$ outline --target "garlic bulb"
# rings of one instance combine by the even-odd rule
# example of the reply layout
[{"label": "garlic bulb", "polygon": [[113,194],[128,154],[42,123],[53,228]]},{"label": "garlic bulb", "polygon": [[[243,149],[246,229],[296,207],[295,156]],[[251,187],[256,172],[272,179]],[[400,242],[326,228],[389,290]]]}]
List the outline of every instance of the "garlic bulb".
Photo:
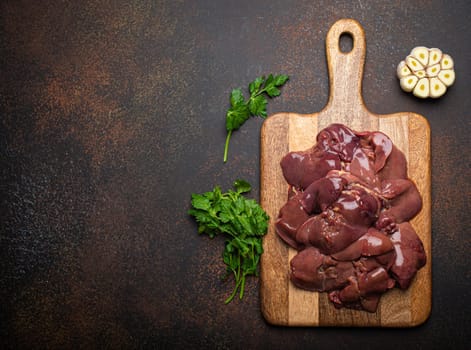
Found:
[{"label": "garlic bulb", "polygon": [[448,54],[444,54],[439,48],[430,48],[419,46],[414,48],[406,58],[397,65],[397,76],[400,81],[400,85],[403,90],[407,92],[412,92],[416,97],[423,98],[431,97],[432,98],[437,98],[441,96],[446,92],[447,88],[453,84],[455,79],[454,64],[453,59]]}]

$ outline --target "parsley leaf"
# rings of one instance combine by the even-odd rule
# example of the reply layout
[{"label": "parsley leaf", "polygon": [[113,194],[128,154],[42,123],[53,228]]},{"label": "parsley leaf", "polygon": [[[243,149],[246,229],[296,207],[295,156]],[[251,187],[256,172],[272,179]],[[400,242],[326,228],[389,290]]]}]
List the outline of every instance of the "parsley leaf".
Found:
[{"label": "parsley leaf", "polygon": [[224,162],[227,161],[229,142],[233,131],[238,129],[252,116],[259,116],[263,118],[267,118],[267,108],[266,108],[268,101],[265,95],[271,98],[279,96],[281,92],[279,88],[286,83],[290,76],[282,74],[273,76],[271,73],[267,78],[263,76],[258,77],[249,84],[249,88],[250,96],[248,100],[245,99],[240,88],[231,90],[230,102],[231,106],[226,113],[226,126],[227,134],[224,151]]},{"label": "parsley leaf", "polygon": [[226,265],[226,277],[232,274],[235,280],[235,286],[232,292],[225,302],[227,305],[238,293],[241,300],[244,294],[246,277],[252,275],[257,276],[260,257],[263,252],[262,239],[267,232],[269,216],[254,199],[246,199],[243,195],[251,190],[251,186],[247,181],[238,179],[234,183],[234,190],[229,190],[224,194],[217,185],[212,191],[201,194],[192,194],[191,202],[192,206],[188,213],[193,216],[198,224],[198,233],[207,235],[212,238],[219,234],[224,234],[226,238],[223,254],[223,260]]},{"label": "parsley leaf", "polygon": [[234,187],[238,193],[243,193],[250,192],[251,190],[251,185],[247,181],[240,179],[239,179],[234,182]]},{"label": "parsley leaf", "polygon": [[249,101],[249,109],[250,113],[254,116],[260,116],[264,118],[268,116],[267,115],[266,106],[268,102],[266,98],[262,95],[259,95],[254,98],[250,100]]}]

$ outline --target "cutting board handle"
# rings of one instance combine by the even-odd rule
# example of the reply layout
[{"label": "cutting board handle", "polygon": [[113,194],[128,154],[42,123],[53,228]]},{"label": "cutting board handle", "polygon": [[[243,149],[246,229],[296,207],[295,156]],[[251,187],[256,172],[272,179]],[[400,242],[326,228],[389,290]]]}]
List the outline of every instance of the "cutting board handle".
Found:
[{"label": "cutting board handle", "polygon": [[[330,29],[326,38],[326,50],[328,69],[330,84],[330,93],[328,102],[324,110],[330,112],[340,110],[349,110],[352,114],[350,117],[358,116],[365,108],[362,96],[362,81],[366,50],[366,43],[364,31],[362,27],[356,20],[350,19],[340,19]],[[342,52],[340,45],[340,39],[342,35],[350,35],[353,42],[353,46],[350,52]]]}]

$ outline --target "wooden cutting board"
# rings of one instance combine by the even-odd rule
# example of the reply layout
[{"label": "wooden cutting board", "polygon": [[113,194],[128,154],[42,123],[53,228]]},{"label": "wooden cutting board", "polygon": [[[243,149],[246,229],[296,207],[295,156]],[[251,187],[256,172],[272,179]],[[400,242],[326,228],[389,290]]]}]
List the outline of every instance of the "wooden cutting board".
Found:
[{"label": "wooden cutting board", "polygon": [[[291,326],[365,326],[388,327],[410,327],[423,323],[429,316],[431,309],[431,181],[430,154],[430,130],[427,120],[419,114],[408,112],[379,115],[371,112],[365,107],[362,97],[362,80],[366,49],[365,35],[360,23],[351,19],[341,19],[332,26],[326,37],[326,49],[330,86],[330,95],[326,107],[316,114],[279,113],[271,116],[264,121],[261,132],[261,204],[270,216],[269,230],[264,240],[264,251],[261,262],[261,309],[266,320],[271,324]],[[279,239],[274,230],[274,223],[280,209],[287,200],[287,184],[283,177],[280,165],[281,158],[290,151],[304,150],[314,145],[317,132],[332,123],[342,123],[357,131],[378,130],[387,134],[408,159],[408,175],[416,184],[423,198],[423,209],[411,222],[423,242],[427,256],[427,264],[419,271],[409,290],[403,291],[396,288],[383,295],[376,313],[344,309],[336,310],[328,300],[327,293],[308,292],[297,288],[289,281],[289,262],[296,252]],[[353,40],[353,49],[346,54],[340,50],[339,42],[342,34],[350,35]]]}]

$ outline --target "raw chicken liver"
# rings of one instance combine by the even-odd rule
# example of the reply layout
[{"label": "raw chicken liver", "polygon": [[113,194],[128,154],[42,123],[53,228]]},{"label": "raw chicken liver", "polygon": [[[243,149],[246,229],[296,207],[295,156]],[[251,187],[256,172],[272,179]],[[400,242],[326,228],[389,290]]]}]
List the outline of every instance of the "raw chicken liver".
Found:
[{"label": "raw chicken liver", "polygon": [[287,153],[280,163],[285,179],[289,185],[288,200],[280,210],[275,225],[276,232],[283,241],[298,251],[290,263],[290,279],[297,287],[313,291],[329,293],[329,299],[337,309],[343,307],[375,312],[379,304],[381,295],[396,286],[402,289],[408,288],[419,269],[426,264],[426,256],[422,243],[409,221],[419,213],[422,207],[422,199],[415,185],[407,176],[407,162],[403,154],[385,134],[377,131],[356,132],[341,124],[332,124],[318,133],[314,147],[307,150]]}]

